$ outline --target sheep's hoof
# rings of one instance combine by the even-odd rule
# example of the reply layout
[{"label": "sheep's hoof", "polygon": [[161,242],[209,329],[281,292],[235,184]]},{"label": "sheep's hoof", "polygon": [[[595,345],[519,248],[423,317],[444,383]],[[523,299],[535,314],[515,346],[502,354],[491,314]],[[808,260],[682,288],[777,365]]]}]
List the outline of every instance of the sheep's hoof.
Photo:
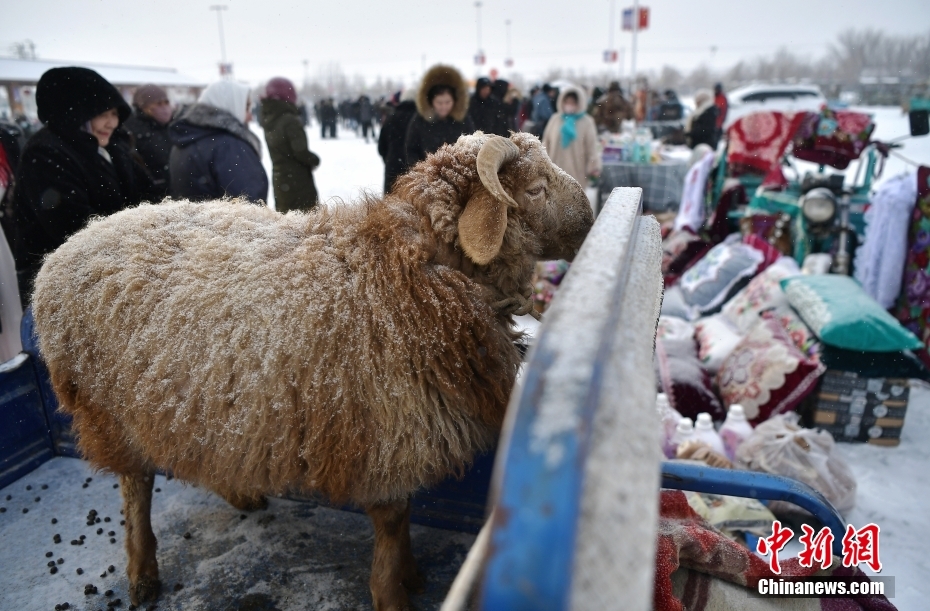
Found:
[{"label": "sheep's hoof", "polygon": [[233,493],[224,497],[227,502],[235,508],[241,511],[250,511],[265,510],[268,506],[268,502],[266,496],[249,497],[243,496]]},{"label": "sheep's hoof", "polygon": [[138,578],[135,583],[130,586],[129,590],[131,603],[138,606],[143,602],[156,600],[160,594],[161,584],[157,577],[143,575]]},{"label": "sheep's hoof", "polygon": [[403,589],[394,592],[395,596],[384,596],[380,597],[373,594],[373,603],[374,611],[414,611]]},{"label": "sheep's hoof", "polygon": [[425,588],[425,578],[419,571],[415,571],[412,575],[404,578],[401,583],[407,591],[414,594],[423,592]]}]

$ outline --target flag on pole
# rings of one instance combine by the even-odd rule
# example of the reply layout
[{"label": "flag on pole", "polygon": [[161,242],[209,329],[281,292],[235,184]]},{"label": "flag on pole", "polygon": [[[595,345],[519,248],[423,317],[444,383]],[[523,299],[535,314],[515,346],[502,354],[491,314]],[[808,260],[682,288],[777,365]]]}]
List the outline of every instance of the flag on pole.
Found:
[{"label": "flag on pole", "polygon": [[622,10],[622,30],[627,31],[632,31],[633,27],[633,8],[628,8]]},{"label": "flag on pole", "polygon": [[[632,31],[634,24],[634,8],[627,8],[622,10],[622,31]],[[648,28],[650,11],[648,7],[639,7],[638,14],[638,23],[637,30],[644,30]]]}]

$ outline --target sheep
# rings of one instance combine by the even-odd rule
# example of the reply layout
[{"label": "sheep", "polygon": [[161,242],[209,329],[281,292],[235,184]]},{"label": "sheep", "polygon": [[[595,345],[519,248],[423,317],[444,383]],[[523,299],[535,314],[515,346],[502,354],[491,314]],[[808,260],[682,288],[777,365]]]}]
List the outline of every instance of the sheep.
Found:
[{"label": "sheep", "polygon": [[239,509],[263,508],[266,496],[298,491],[323,494],[334,502],[362,506],[373,521],[375,536],[370,588],[376,610],[407,609],[408,593],[422,584],[409,544],[410,494],[452,475],[461,475],[477,451],[488,449],[496,441],[520,361],[513,315],[532,311],[530,279],[536,258],[572,258],[593,223],[592,211],[581,185],[551,163],[537,137],[521,133],[506,138],[477,132],[439,150],[404,175],[386,197],[364,196],[358,203],[285,214],[230,199],[201,203],[174,201],[143,205],[91,222],[46,259],[37,278],[32,302],[39,340],[62,411],[72,415],[80,451],[93,467],[120,476],[126,527],[127,571],[133,605],[157,598],[160,590],[155,538],[150,519],[153,478],[157,468],[215,492]]}]

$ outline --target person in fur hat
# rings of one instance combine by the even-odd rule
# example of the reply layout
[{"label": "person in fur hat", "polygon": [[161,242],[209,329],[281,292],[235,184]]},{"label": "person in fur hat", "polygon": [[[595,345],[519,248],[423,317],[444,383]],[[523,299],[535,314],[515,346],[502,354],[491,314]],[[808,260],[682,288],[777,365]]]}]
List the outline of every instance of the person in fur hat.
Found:
[{"label": "person in fur hat", "polygon": [[57,249],[71,235],[83,227],[91,217],[109,215],[145,200],[157,201],[158,195],[145,168],[135,160],[129,144],[129,137],[119,127],[131,115],[131,109],[118,90],[95,71],[79,67],[62,67],[48,70],[41,76],[36,89],[36,100],[39,119],[46,125],[29,139],[22,153],[16,181],[16,189],[13,207],[14,257],[24,308],[31,294],[33,281],[45,255]]},{"label": "person in fur hat", "polygon": [[261,125],[265,132],[265,137],[273,166],[272,177],[276,210],[285,213],[290,210],[308,210],[318,204],[318,197],[312,172],[320,165],[320,158],[308,149],[306,131],[297,106],[298,99],[296,89],[291,81],[282,77],[275,77],[267,83],[262,101]]},{"label": "person in fur hat", "polygon": [[416,98],[417,113],[408,126],[405,143],[406,160],[409,167],[422,160],[445,144],[454,143],[461,135],[472,134],[475,130],[474,124],[468,114],[468,92],[466,83],[460,72],[452,66],[438,64],[428,70],[421,81]]},{"label": "person in fur hat", "polygon": [[268,193],[268,179],[261,162],[261,145],[259,139],[246,127],[250,117],[250,90],[248,86],[230,81],[221,81],[212,84],[203,91],[197,103],[187,107],[168,128],[173,145],[169,160],[170,192],[173,197],[199,201],[227,197],[244,197],[255,203],[266,201]]}]

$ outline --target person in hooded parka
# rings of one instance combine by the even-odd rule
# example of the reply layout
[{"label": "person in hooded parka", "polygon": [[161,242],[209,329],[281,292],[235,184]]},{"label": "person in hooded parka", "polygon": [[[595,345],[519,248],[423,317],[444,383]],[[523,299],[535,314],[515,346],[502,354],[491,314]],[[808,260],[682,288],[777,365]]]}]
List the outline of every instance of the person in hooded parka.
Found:
[{"label": "person in hooded parka", "polygon": [[261,161],[261,145],[259,139],[246,127],[250,117],[250,91],[247,86],[229,81],[220,81],[209,86],[202,93],[197,103],[186,107],[168,129],[173,145],[169,159],[170,193],[173,197],[197,201],[227,197],[244,197],[255,203],[266,201],[268,193],[268,179]]},{"label": "person in hooded parka", "polygon": [[390,191],[397,177],[405,173],[408,168],[405,150],[405,141],[408,126],[418,110],[414,101],[416,89],[405,89],[401,95],[398,103],[391,114],[385,121],[381,129],[378,144],[378,151],[385,164],[383,189],[385,194]]},{"label": "person in hooded parka", "polygon": [[33,282],[45,255],[60,247],[69,236],[82,228],[92,216],[106,216],[144,201],[155,201],[159,197],[146,170],[134,157],[127,134],[118,128],[131,115],[131,109],[118,90],[95,71],[80,67],[62,67],[48,70],[40,77],[35,94],[39,119],[46,125],[29,139],[23,150],[17,175],[13,207],[14,243],[13,250],[23,307],[31,296]]},{"label": "person in hooded parka", "polygon": [[307,136],[297,105],[297,92],[292,82],[282,77],[275,77],[267,83],[262,103],[261,123],[272,162],[272,179],[276,210],[283,213],[293,210],[308,210],[318,204],[318,196],[312,172],[320,165],[320,158],[308,149]]},{"label": "person in hooded parka", "polygon": [[452,66],[437,64],[428,70],[421,81],[416,98],[417,113],[408,126],[405,144],[407,165],[411,167],[444,145],[454,143],[460,136],[473,133],[476,129],[468,113],[468,92],[466,83],[460,72]]},{"label": "person in hooded parka", "polygon": [[574,178],[583,186],[588,186],[588,177],[599,176],[602,168],[602,163],[594,119],[585,112],[587,105],[587,96],[582,88],[571,85],[562,88],[557,101],[557,113],[552,116],[546,126],[542,141],[552,162]]}]

